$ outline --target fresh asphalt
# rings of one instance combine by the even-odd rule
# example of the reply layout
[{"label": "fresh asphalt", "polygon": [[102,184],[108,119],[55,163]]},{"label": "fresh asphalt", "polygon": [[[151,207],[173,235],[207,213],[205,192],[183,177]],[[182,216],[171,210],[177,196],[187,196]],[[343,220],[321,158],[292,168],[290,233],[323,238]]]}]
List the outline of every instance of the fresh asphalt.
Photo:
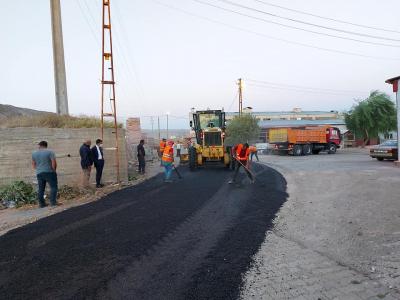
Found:
[{"label": "fresh asphalt", "polygon": [[252,263],[252,257],[259,249],[264,240],[266,231],[271,229],[273,218],[287,197],[285,179],[275,170],[260,164],[253,164],[253,170],[258,178],[252,185],[243,173],[235,185],[226,184],[232,173],[224,169],[213,167],[190,172],[183,166],[179,169],[183,177],[170,184],[163,184],[161,175],[148,180],[144,183],[115,192],[98,201],[65,211],[12,231],[0,237],[0,299],[238,299],[243,276]]}]

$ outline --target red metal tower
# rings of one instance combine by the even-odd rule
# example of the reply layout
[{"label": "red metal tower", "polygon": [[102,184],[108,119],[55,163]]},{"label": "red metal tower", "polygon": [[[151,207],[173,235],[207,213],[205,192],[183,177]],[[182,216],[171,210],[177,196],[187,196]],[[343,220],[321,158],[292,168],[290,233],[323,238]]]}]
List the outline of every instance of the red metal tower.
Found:
[{"label": "red metal tower", "polygon": [[[102,140],[104,140],[104,118],[111,118],[114,125],[114,129],[113,134],[115,134],[115,147],[107,148],[109,150],[114,150],[115,154],[117,177],[117,182],[120,183],[119,160],[119,152],[118,129],[116,105],[115,88],[114,65],[113,51],[112,42],[111,23],[110,0],[103,0],[102,15],[102,69],[101,92],[101,132]],[[106,102],[110,102],[110,108],[111,112],[105,112],[105,106]],[[105,96],[105,88],[109,88],[109,97]]]}]

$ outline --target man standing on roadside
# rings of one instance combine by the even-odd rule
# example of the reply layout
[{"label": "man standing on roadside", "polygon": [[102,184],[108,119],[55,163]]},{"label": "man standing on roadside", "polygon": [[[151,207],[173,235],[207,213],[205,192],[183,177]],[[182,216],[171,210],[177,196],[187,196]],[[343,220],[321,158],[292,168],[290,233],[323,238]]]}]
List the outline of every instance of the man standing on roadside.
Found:
[{"label": "man standing on roadside", "polygon": [[103,141],[101,139],[97,139],[96,141],[96,145],[91,149],[93,161],[94,165],[96,169],[96,188],[100,188],[104,186],[101,182],[102,174],[104,166],[104,162],[103,145],[102,146]]},{"label": "man standing on roadside", "polygon": [[139,165],[139,172],[140,174],[144,174],[145,172],[145,153],[144,144],[144,140],[142,139],[137,147],[137,154]]},{"label": "man standing on roadside", "polygon": [[180,159],[181,149],[182,145],[181,144],[179,141],[176,146],[176,157],[179,157]]},{"label": "man standing on roadside", "polygon": [[57,203],[58,181],[56,172],[57,164],[54,152],[47,149],[48,143],[45,141],[41,141],[38,145],[40,149],[32,153],[32,165],[33,169],[35,169],[38,182],[38,199],[40,208],[47,206],[44,199],[44,194],[47,182],[49,185],[51,190],[50,195],[50,205],[56,207]]},{"label": "man standing on roadside", "polygon": [[82,187],[86,188],[89,187],[89,183],[91,170],[93,163],[92,153],[90,148],[91,144],[91,140],[87,139],[81,146],[79,151],[81,159],[82,176],[81,183]]}]

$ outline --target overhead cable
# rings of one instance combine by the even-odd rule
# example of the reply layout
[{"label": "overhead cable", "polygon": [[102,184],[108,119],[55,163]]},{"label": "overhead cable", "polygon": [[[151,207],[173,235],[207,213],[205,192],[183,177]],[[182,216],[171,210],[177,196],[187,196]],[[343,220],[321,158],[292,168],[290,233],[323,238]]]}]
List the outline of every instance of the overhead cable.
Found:
[{"label": "overhead cable", "polygon": [[304,47],[333,53],[337,53],[350,56],[366,58],[382,60],[395,61],[400,61],[400,58],[395,58],[383,56],[376,56],[346,51],[335,49],[316,46],[309,44],[275,37],[267,35],[266,34],[250,30],[245,28],[219,21],[182,9],[175,6],[164,3],[157,0],[151,0],[154,2],[164,7],[174,10],[178,11],[181,13],[194,17],[205,20],[209,22],[221,25],[229,28],[259,36],[265,38],[290,44]]},{"label": "overhead cable", "polygon": [[269,6],[274,7],[293,12],[318,18],[331,21],[349,25],[356,26],[362,28],[370,29],[387,32],[396,33],[400,33],[400,31],[398,30],[384,28],[367,25],[359,24],[347,21],[337,19],[323,16],[303,11],[290,8],[282,6],[268,2],[260,0],[253,0],[253,1],[264,4]]},{"label": "overhead cable", "polygon": [[373,35],[357,32],[341,29],[322,25],[312,23],[297,19],[287,17],[261,10],[251,7],[236,3],[232,1],[228,0],[216,0],[218,1],[230,4],[231,5],[249,10],[253,11],[270,16],[290,21],[306,25],[325,29],[339,32],[349,34],[360,36],[377,39],[391,41],[400,41],[400,39],[396,39],[385,37]]},{"label": "overhead cable", "polygon": [[[361,40],[353,38],[341,36],[320,32],[307,29],[290,25],[285,24],[269,20],[250,15],[234,10],[233,10],[200,0],[191,0],[201,4],[209,6],[225,11],[239,15],[249,18],[267,23],[274,24],[279,26],[297,30],[311,33],[319,35],[331,37],[346,40],[367,44],[381,46],[400,48],[400,45],[380,43],[381,42],[376,42]],[[220,1],[226,1],[222,0]]]}]

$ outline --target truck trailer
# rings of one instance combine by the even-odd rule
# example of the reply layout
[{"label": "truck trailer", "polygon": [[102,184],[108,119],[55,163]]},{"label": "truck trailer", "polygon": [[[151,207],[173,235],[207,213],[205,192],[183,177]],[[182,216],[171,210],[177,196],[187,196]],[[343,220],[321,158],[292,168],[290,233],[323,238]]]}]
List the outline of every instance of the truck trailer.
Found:
[{"label": "truck trailer", "polygon": [[292,128],[275,128],[269,130],[269,141],[273,146],[275,152],[290,154],[296,156],[315,154],[318,154],[322,151],[326,151],[330,154],[334,154],[339,147],[340,149],[341,138],[339,129],[335,127],[331,127],[323,126],[319,127],[315,126],[316,127]]}]

